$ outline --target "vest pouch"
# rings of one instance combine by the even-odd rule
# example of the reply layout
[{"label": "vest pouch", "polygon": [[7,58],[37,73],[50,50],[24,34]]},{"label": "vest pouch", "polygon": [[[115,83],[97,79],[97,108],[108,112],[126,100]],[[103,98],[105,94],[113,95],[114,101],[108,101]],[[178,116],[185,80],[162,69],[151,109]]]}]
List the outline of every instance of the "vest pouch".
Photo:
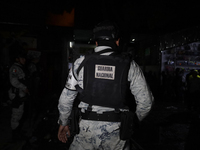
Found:
[{"label": "vest pouch", "polygon": [[134,112],[128,111],[123,111],[125,112],[121,112],[121,119],[120,134],[120,139],[122,140],[126,140],[131,139],[132,136],[134,131],[134,118],[136,114],[132,113]]},{"label": "vest pouch", "polygon": [[70,131],[72,136],[74,136],[79,133],[80,129],[79,128],[79,122],[81,114],[81,112],[79,108],[73,108],[71,114],[71,119],[69,127],[70,125]]}]

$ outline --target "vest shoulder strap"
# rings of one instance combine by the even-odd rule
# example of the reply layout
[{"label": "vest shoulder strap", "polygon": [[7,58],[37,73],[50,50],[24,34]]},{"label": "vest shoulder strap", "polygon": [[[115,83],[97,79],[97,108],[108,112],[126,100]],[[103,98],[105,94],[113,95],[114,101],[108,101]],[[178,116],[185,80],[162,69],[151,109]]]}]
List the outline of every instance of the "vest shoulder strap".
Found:
[{"label": "vest shoulder strap", "polygon": [[77,74],[78,74],[87,61],[94,56],[95,56],[108,52],[113,52],[113,50],[111,49],[107,49],[97,52],[94,53],[89,55],[86,55],[85,58],[80,65],[77,70]]}]

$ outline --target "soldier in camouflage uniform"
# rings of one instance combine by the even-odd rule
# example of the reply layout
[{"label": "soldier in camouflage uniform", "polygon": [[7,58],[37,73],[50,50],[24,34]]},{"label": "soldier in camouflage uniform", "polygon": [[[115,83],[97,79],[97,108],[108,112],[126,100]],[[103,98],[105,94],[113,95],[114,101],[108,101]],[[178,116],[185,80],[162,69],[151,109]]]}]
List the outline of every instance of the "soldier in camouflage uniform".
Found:
[{"label": "soldier in camouflage uniform", "polygon": [[[117,110],[115,106],[111,107],[106,101],[114,101],[113,105],[118,102],[118,96],[120,92],[116,92],[112,93],[112,90],[116,90],[121,89],[122,84],[118,84],[117,86],[111,84],[111,86],[107,84],[113,82],[111,81],[118,82],[114,79],[121,72],[117,70],[118,65],[113,64],[109,67],[106,67],[106,65],[97,65],[100,70],[103,70],[103,72],[99,71],[99,72],[91,67],[86,68],[89,63],[84,65],[80,69],[79,67],[88,57],[84,56],[77,59],[69,73],[68,80],[65,87],[62,92],[59,101],[58,107],[59,113],[59,117],[58,124],[60,124],[58,132],[58,139],[63,142],[67,142],[70,132],[68,124],[69,117],[73,107],[73,103],[80,89],[84,90],[91,89],[85,93],[78,106],[81,110],[81,117],[79,124],[80,132],[74,136],[73,142],[70,146],[70,150],[91,150],[95,149],[102,150],[121,150],[125,147],[126,141],[120,138],[120,129],[121,123],[116,114],[111,114]],[[134,96],[136,103],[136,110],[135,112],[139,121],[143,120],[151,110],[154,99],[150,90],[147,84],[144,76],[140,68],[135,61],[131,60],[128,67],[126,77],[125,77],[129,84],[129,88]],[[106,57],[112,55],[119,44],[119,39],[116,32],[116,27],[110,21],[106,21],[101,23],[95,27],[94,32],[97,47],[94,50],[95,54],[100,53],[100,59],[102,55],[105,61]],[[92,97],[93,93],[99,96],[94,97],[92,100],[87,102],[88,101],[83,98],[88,95]],[[131,106],[127,107],[123,107],[116,105],[120,110],[120,112],[128,111]],[[88,75],[91,71],[93,75],[97,75],[92,83],[88,80],[93,80],[92,76]],[[91,88],[87,86],[87,82],[84,81],[85,77],[90,84]],[[110,113],[114,118],[107,116],[106,117],[106,113]],[[98,95],[100,90],[104,92],[104,94]],[[109,70],[111,73],[106,75]],[[97,99],[101,101],[96,103],[96,102]],[[112,59],[108,61],[112,63]],[[106,85],[102,83],[105,81]],[[98,62],[101,64],[104,62]],[[90,116],[87,119],[87,115]],[[98,117],[102,115],[102,118]]]},{"label": "soldier in camouflage uniform", "polygon": [[9,71],[9,75],[11,87],[8,92],[9,94],[9,98],[11,99],[12,103],[12,107],[11,122],[11,126],[13,133],[13,137],[20,133],[20,127],[21,123],[20,122],[23,116],[24,110],[24,103],[27,99],[27,94],[29,94],[29,91],[26,84],[26,77],[24,69],[25,61],[26,63],[25,55],[23,52],[19,52],[16,56],[15,54],[15,60],[14,64],[10,67]]}]

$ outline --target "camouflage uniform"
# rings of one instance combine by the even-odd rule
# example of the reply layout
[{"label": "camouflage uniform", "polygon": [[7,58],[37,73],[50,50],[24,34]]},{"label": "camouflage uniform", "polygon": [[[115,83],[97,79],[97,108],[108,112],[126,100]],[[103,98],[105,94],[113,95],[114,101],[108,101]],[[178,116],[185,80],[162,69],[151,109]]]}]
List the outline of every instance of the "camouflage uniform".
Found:
[{"label": "camouflage uniform", "polygon": [[[94,149],[105,150],[116,149],[114,150],[123,149],[126,141],[120,140],[119,133],[120,122],[111,122],[97,121],[85,120],[81,119],[79,124],[80,128],[80,133],[74,137],[74,139],[70,147],[71,150],[85,149],[89,150]],[[148,87],[142,72],[139,66],[132,60],[128,76],[128,81],[130,81],[130,89],[135,98],[137,106],[136,109],[136,113],[140,121],[144,119],[147,115],[151,109],[153,101],[153,97],[151,92]],[[83,72],[84,68],[81,69],[77,76],[76,72],[79,66],[84,59],[83,56],[75,61],[74,65],[73,70],[71,68],[68,79],[66,83],[66,88],[64,88],[60,97],[58,106],[59,112],[59,118],[58,123],[63,126],[67,125],[68,118],[71,112],[74,100],[78,93],[74,87],[77,83],[83,89]],[[99,113],[116,110],[113,108],[103,107],[92,105],[92,111]],[[81,103],[77,106],[82,109],[80,110],[83,112],[88,109],[88,104],[83,102],[79,102]],[[95,52],[98,52],[104,49],[111,48],[106,46],[100,46],[95,48]],[[111,53],[104,53],[101,55],[108,55]],[[120,110],[123,111],[125,110]]]},{"label": "camouflage uniform", "polygon": [[[24,110],[24,102],[18,100],[21,98],[24,98],[26,95],[27,94],[23,91],[27,88],[26,86],[23,82],[25,81],[25,73],[23,69],[22,70],[23,66],[18,63],[14,63],[11,67],[9,71],[10,82],[12,87],[10,89],[8,93],[9,93],[9,97],[12,101],[12,110],[11,123],[11,127],[13,130],[17,128],[19,126],[19,122],[22,117]],[[18,98],[19,98],[19,99],[15,99]]]}]

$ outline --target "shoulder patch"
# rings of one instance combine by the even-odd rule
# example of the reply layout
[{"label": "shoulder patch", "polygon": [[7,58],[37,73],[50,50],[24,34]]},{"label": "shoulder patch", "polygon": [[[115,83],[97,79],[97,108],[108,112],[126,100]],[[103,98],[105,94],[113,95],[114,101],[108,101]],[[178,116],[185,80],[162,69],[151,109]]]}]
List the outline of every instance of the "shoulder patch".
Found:
[{"label": "shoulder patch", "polygon": [[16,73],[17,71],[17,69],[13,69],[13,71],[11,72]]}]

